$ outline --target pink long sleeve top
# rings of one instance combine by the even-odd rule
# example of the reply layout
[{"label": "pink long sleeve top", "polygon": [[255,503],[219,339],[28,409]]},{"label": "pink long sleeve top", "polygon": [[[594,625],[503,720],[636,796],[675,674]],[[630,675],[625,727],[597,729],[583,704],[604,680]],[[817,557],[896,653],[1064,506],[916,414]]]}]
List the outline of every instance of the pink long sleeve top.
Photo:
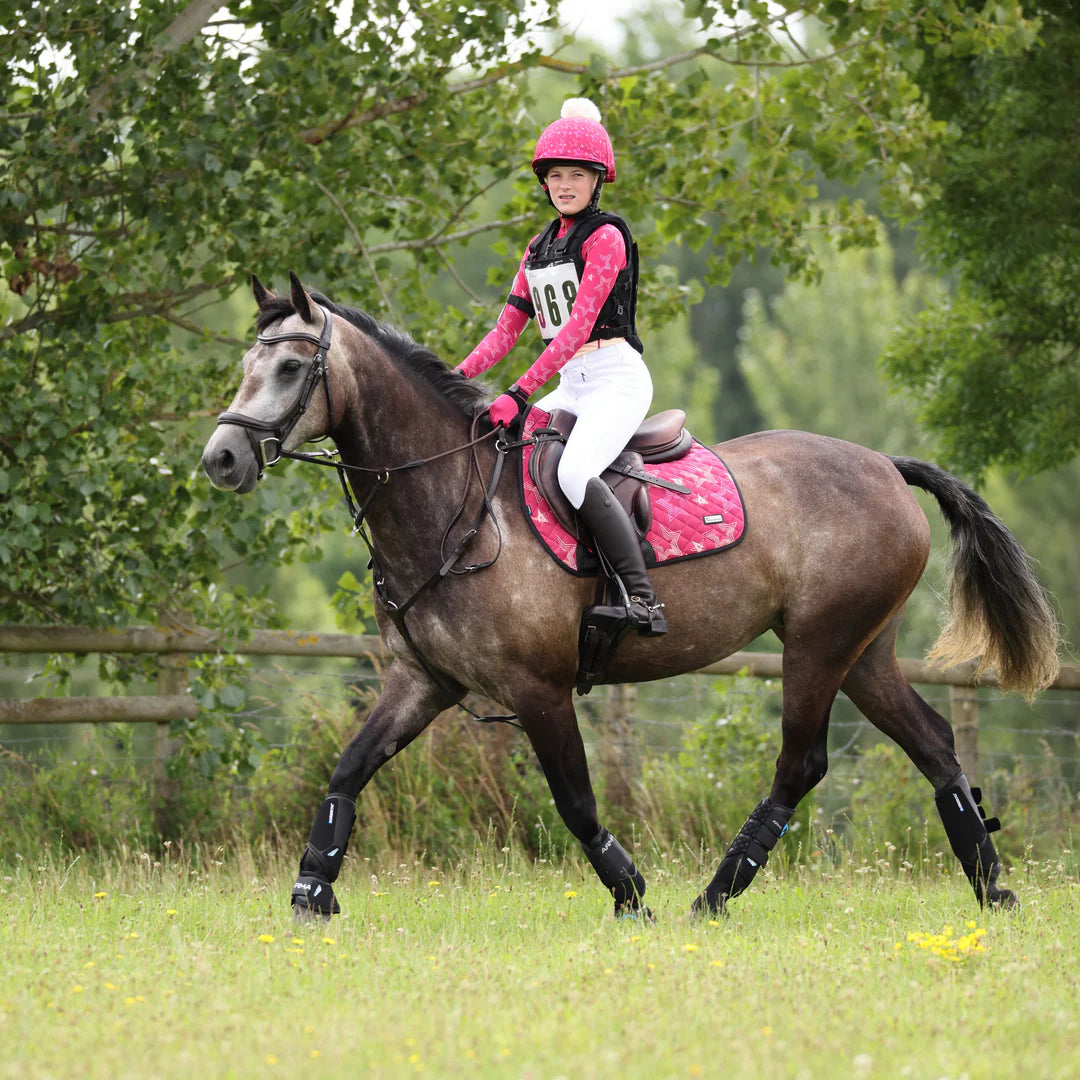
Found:
[{"label": "pink long sleeve top", "polygon": [[[522,392],[529,395],[559,372],[565,364],[589,339],[589,334],[621,271],[627,264],[627,254],[622,235],[615,226],[606,223],[589,236],[582,245],[585,267],[569,319],[517,383]],[[509,353],[530,320],[525,312],[509,303],[504,306],[495,325],[457,369],[472,379],[487,370]],[[529,253],[527,245],[510,294],[528,302],[529,292],[524,269]],[[558,236],[564,236],[573,222],[563,217]]]}]

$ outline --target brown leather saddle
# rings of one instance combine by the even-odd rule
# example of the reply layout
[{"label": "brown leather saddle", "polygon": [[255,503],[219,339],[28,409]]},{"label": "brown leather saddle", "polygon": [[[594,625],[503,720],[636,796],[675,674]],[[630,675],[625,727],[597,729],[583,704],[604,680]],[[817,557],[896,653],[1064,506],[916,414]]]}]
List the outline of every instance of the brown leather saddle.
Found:
[{"label": "brown leather saddle", "polygon": [[[652,520],[652,510],[648,488],[650,484],[689,494],[689,488],[646,472],[645,465],[676,460],[689,453],[694,439],[685,428],[685,412],[673,408],[646,418],[623,451],[601,476],[619,501],[642,538],[647,534]],[[531,479],[550,506],[559,523],[576,539],[581,540],[583,529],[572,506],[558,484],[557,471],[566,441],[576,422],[576,416],[561,410],[551,412],[547,426],[536,430],[531,435],[538,441],[529,459],[529,472]]]}]

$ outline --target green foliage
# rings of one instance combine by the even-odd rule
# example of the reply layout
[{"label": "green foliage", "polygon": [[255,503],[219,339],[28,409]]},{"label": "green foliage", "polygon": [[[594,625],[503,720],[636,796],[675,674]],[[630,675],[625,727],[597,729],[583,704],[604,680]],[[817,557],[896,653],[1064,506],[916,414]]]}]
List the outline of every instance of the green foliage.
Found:
[{"label": "green foliage", "polygon": [[[213,5],[148,2],[106,5],[80,0],[67,5],[0,4],[0,336],[5,354],[0,379],[0,621],[110,625],[183,620],[233,633],[275,620],[265,604],[265,569],[312,556],[322,530],[335,526],[333,477],[264,486],[246,500],[210,491],[197,466],[209,419],[228,403],[246,333],[220,324],[221,303],[240,304],[252,268],[275,284],[294,266],[310,284],[411,328],[442,355],[459,359],[490,323],[529,231],[549,213],[527,165],[536,132],[555,115],[559,98],[585,92],[598,100],[618,151],[619,178],[605,202],[633,222],[643,256],[642,326],[660,357],[665,327],[700,294],[661,265],[668,243],[707,250],[706,278],[727,281],[736,265],[766,248],[786,271],[813,279],[820,270],[812,242],[818,178],[876,180],[894,211],[913,214],[939,191],[936,168],[952,135],[946,118],[932,114],[921,79],[927,53],[971,60],[1007,54],[1021,64],[1035,24],[1008,3],[984,12],[943,0],[918,8],[899,0],[863,4],[809,3],[786,9],[758,2],[690,5],[702,44],[626,67],[593,53],[576,62],[546,52],[555,9],[488,0],[465,7],[431,2],[416,19],[402,20],[396,3],[277,5],[242,3],[213,15]],[[210,771],[249,768],[254,748],[220,708],[179,734]],[[840,246],[869,243],[875,231],[863,205],[840,202],[826,212],[825,229]],[[501,249],[482,296],[467,285],[453,264],[476,236]],[[228,598],[220,587],[223,564],[244,562],[260,587]],[[220,707],[230,673],[207,663],[198,675],[203,696]],[[462,309],[447,301],[445,287],[461,289]]]},{"label": "green foliage", "polygon": [[[779,739],[776,717],[764,715],[776,706],[769,698],[737,693],[734,679],[718,680],[715,689],[722,697],[714,716],[688,723],[683,729],[678,753],[652,755],[641,763],[642,816],[651,831],[669,843],[681,842],[696,852],[702,845],[721,851],[730,843],[755,805],[770,791]],[[801,823],[809,812],[807,803],[798,815]]]},{"label": "green foliage", "polygon": [[1005,52],[962,51],[927,37],[926,61],[917,76],[936,116],[949,122],[953,135],[935,171],[936,197],[928,202],[920,222],[922,250],[939,266],[957,274],[958,295],[924,313],[890,348],[889,371],[917,394],[925,424],[938,435],[946,458],[957,468],[978,475],[995,462],[1033,473],[1071,460],[1080,446],[1080,299],[1080,198],[1075,153],[1069,142],[1080,102],[1074,62],[1080,43],[1080,12],[1067,0],[1024,5],[1038,29],[1037,47],[1028,47],[1026,36]]},{"label": "green foliage", "polygon": [[757,293],[748,295],[744,317],[744,336],[738,350],[739,364],[769,427],[809,430],[866,445],[887,453],[910,454],[925,450],[910,407],[899,395],[892,395],[877,365],[896,326],[941,296],[944,288],[927,274],[912,270],[901,283],[895,277],[891,247],[883,229],[878,228],[875,247],[835,252],[820,240],[815,247],[824,276],[817,286],[791,280],[769,310]]},{"label": "green foliage", "polygon": [[[471,850],[478,839],[488,837],[500,845],[512,843],[538,855],[554,833],[561,847],[567,843],[544,778],[523,738],[498,725],[480,725],[460,714],[442,717],[424,736],[380,769],[358,803],[358,823],[349,849],[353,857],[374,857],[390,852],[406,855],[426,851],[447,853]],[[357,711],[315,709],[312,715],[296,726],[287,749],[267,753],[251,785],[251,827],[254,833],[287,836],[300,847],[307,838],[313,811],[325,794],[326,782],[347,742],[360,727],[375,697],[359,693]]]}]

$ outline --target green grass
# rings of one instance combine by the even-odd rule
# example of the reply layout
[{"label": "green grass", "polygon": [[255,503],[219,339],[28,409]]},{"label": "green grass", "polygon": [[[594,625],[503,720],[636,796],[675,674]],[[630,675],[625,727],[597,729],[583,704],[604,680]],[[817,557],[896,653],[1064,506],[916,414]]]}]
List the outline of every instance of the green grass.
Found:
[{"label": "green grass", "polygon": [[[726,919],[690,921],[684,913],[713,868],[668,857],[646,866],[657,924],[612,920],[609,903],[586,864],[540,864],[484,847],[473,858],[452,866],[348,861],[339,886],[345,914],[330,924],[295,928],[285,907],[294,858],[221,851],[194,860],[180,853],[159,865],[144,856],[18,865],[0,873],[0,1077],[232,1077],[475,1076],[545,1078],[722,1076],[726,1078],[1071,1077],[1080,1073],[1076,948],[1080,936],[1079,883],[1058,864],[1026,864],[1009,878],[1024,902],[1019,914],[980,914],[965,881],[929,870],[916,883],[881,867],[767,869]],[[947,926],[952,943],[980,929],[982,950],[939,956],[907,935],[940,933]]]}]

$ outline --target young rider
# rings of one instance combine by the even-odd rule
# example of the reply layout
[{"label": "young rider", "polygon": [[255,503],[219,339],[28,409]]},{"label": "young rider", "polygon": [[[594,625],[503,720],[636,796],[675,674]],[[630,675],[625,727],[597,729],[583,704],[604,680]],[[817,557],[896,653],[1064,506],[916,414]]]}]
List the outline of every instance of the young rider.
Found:
[{"label": "young rider", "polygon": [[490,405],[489,416],[494,425],[510,425],[524,410],[531,395],[559,372],[559,385],[535,404],[545,411],[564,410],[578,417],[560,459],[558,484],[629,591],[631,621],[641,635],[660,635],[668,630],[662,608],[648,574],[633,525],[600,475],[623,449],[649,411],[653,388],[636,331],[637,250],[625,221],[597,208],[602,186],[615,181],[615,161],[611,142],[594,103],[580,98],[566,101],[559,118],[541,132],[531,166],[559,216],[527,245],[509,297],[494,327],[456,370],[472,379],[506,356],[531,318],[535,318],[546,347],[526,373]]}]

